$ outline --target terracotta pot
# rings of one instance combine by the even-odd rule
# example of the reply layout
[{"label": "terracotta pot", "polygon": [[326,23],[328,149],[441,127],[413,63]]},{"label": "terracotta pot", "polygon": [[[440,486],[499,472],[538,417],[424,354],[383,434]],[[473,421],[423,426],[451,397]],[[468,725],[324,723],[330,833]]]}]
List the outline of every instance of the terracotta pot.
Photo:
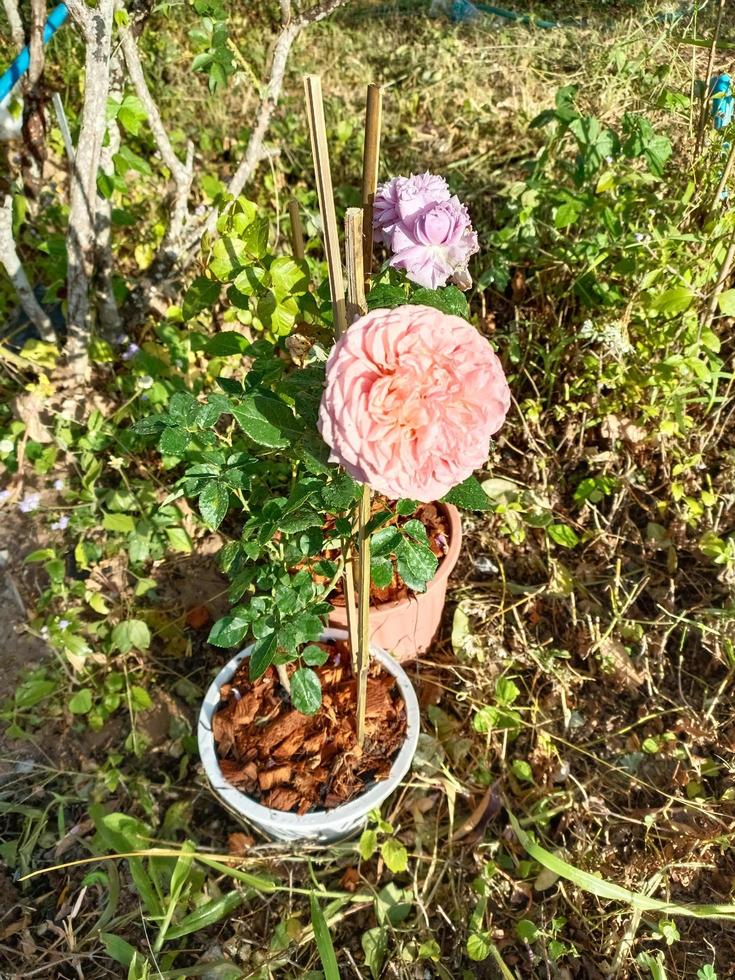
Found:
[{"label": "terracotta pot", "polygon": [[[439,504],[449,517],[449,549],[440,564],[436,574],[429,584],[426,591],[400,601],[371,606],[370,613],[370,640],[377,646],[388,651],[400,662],[412,660],[428,651],[440,625],[444,606],[448,578],[456,565],[460,554],[462,536],[460,514],[455,506],[447,504]],[[336,607],[329,618],[330,626],[344,629],[348,626],[345,607]]]},{"label": "terracotta pot", "polygon": [[[372,647],[371,654],[395,678],[405,704],[407,724],[405,741],[395,757],[387,778],[368,786],[360,796],[331,810],[320,810],[303,815],[271,809],[257,802],[227,782],[221,772],[216,752],[212,726],[213,717],[220,704],[220,687],[231,679],[242,660],[251,654],[252,645],[236,655],[224,666],[208,689],[200,711],[198,726],[198,742],[200,755],[208,781],[219,802],[241,822],[256,828],[271,839],[286,842],[302,841],[325,844],[351,836],[362,829],[370,812],[379,808],[384,800],[397,789],[410,767],[417,747],[420,727],[420,715],[417,697],[406,672],[385,651]],[[326,629],[321,639],[348,639],[345,631]]]}]

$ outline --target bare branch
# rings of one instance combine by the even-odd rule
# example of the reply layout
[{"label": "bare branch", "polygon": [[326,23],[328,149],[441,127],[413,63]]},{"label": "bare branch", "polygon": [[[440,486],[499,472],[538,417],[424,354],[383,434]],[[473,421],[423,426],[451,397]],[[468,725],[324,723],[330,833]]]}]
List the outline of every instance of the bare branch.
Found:
[{"label": "bare branch", "polygon": [[15,47],[20,50],[25,46],[25,34],[18,7],[17,0],[3,0],[3,5],[5,14],[10,26],[11,36]]},{"label": "bare branch", "polygon": [[299,27],[302,28],[310,24],[315,23],[324,19],[337,9],[346,4],[350,0],[325,0],[312,9],[302,14],[298,21]]},{"label": "bare branch", "polygon": [[67,0],[66,5],[74,21],[80,29],[85,40],[89,41],[92,35],[92,17],[93,11],[86,5],[85,0]]},{"label": "bare branch", "polygon": [[42,339],[49,343],[54,343],[56,339],[50,319],[38,302],[18,256],[12,228],[12,197],[7,195],[0,211],[0,263],[5,269],[18,295],[25,314],[38,330]]},{"label": "bare branch", "polygon": [[[111,339],[122,332],[121,320],[112,285],[112,276],[114,261],[111,244],[112,218],[112,207],[111,200],[98,194],[95,220],[96,240],[95,248],[96,258],[95,290],[100,331],[101,335]],[[114,117],[107,124],[107,143],[102,148],[100,156],[100,171],[108,175],[114,174],[114,157],[120,147],[120,131],[117,121]],[[121,100],[124,86],[124,71],[119,47],[110,56],[110,81],[108,95]]]},{"label": "bare branch", "polygon": [[[193,179],[193,170],[194,148],[192,143],[187,144],[187,159],[183,163],[175,153],[161,118],[160,113],[146,81],[136,41],[129,28],[123,26],[120,30],[121,44],[128,72],[136,92],[147,113],[150,129],[163,161],[171,173],[175,186],[175,198],[172,219],[162,246],[162,251],[176,253],[188,218],[188,200]],[[124,9],[123,3],[117,2],[117,9]]]},{"label": "bare branch", "polygon": [[72,173],[69,220],[67,234],[68,270],[68,330],[67,355],[77,377],[85,377],[88,369],[87,351],[92,329],[89,299],[89,288],[95,265],[95,221],[97,197],[96,185],[103,141],[106,129],[106,106],[110,80],[110,55],[114,0],[100,0],[95,10],[79,4],[79,0],[73,0],[68,6],[85,35],[85,88],[79,136]]},{"label": "bare branch", "polygon": [[27,84],[29,89],[33,89],[43,73],[44,62],[43,36],[46,17],[46,0],[31,0],[31,16],[29,49],[30,61]]}]

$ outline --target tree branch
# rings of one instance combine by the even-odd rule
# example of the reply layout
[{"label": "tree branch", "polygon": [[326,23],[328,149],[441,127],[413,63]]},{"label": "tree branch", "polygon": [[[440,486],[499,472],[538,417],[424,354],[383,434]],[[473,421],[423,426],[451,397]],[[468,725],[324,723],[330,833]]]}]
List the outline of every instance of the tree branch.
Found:
[{"label": "tree branch", "polygon": [[110,55],[114,0],[100,0],[93,10],[77,0],[72,0],[68,5],[74,19],[80,26],[85,39],[85,86],[80,129],[71,179],[70,211],[67,235],[68,269],[68,338],[66,354],[78,378],[86,377],[88,366],[87,351],[92,330],[89,296],[89,289],[95,266],[95,231],[97,204],[96,186],[102,146],[106,129],[106,106],[110,80]]},{"label": "tree branch", "polygon": [[39,80],[43,71],[45,58],[44,57],[43,39],[46,16],[46,0],[31,0],[31,15],[29,49],[30,62],[27,83],[28,89],[34,88]]},{"label": "tree branch", "polygon": [[9,23],[13,43],[18,50],[22,49],[25,45],[25,34],[18,7],[17,0],[3,0],[3,5],[6,17]]},{"label": "tree branch", "polygon": [[42,339],[49,343],[56,343],[56,338],[50,319],[38,302],[18,256],[12,228],[12,196],[7,195],[0,211],[0,263],[5,269],[18,295],[25,314],[38,330]]}]

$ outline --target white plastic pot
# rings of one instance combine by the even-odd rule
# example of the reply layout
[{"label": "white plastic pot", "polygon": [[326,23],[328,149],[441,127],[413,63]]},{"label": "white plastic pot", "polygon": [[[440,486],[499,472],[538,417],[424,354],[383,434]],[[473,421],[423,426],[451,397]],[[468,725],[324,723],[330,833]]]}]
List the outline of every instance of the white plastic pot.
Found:
[{"label": "white plastic pot", "polygon": [[[327,843],[347,837],[357,832],[364,824],[370,811],[378,807],[395,790],[410,767],[418,742],[420,720],[418,700],[408,677],[402,667],[387,652],[371,646],[371,654],[396,680],[406,707],[406,738],[392,765],[388,778],[374,784],[360,796],[331,810],[316,811],[303,815],[271,809],[260,804],[228,783],[222,775],[216,754],[212,726],[213,717],[221,702],[220,687],[230,681],[243,659],[250,655],[252,644],[232,658],[223,668],[208,689],[200,712],[198,726],[198,741],[200,756],[211,788],[222,804],[239,819],[255,827],[270,838],[278,841]],[[326,629],[322,635],[321,640],[347,640],[346,630]]]}]

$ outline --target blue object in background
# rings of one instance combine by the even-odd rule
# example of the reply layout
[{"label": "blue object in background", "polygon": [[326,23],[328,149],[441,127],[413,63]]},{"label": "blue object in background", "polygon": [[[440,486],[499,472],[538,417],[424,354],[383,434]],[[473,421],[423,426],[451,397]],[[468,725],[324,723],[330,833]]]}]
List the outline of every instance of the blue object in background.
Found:
[{"label": "blue object in background", "polygon": [[[26,45],[0,78],[0,102],[4,99],[28,69],[30,64],[30,56],[29,49]],[[47,44],[56,32],[68,18],[68,10],[65,3],[61,3],[52,11],[47,20],[44,30],[43,43]]]},{"label": "blue object in background", "polygon": [[735,98],[733,93],[731,76],[725,72],[710,78],[709,91],[711,105],[710,112],[715,130],[721,130],[732,122],[735,109]]}]

